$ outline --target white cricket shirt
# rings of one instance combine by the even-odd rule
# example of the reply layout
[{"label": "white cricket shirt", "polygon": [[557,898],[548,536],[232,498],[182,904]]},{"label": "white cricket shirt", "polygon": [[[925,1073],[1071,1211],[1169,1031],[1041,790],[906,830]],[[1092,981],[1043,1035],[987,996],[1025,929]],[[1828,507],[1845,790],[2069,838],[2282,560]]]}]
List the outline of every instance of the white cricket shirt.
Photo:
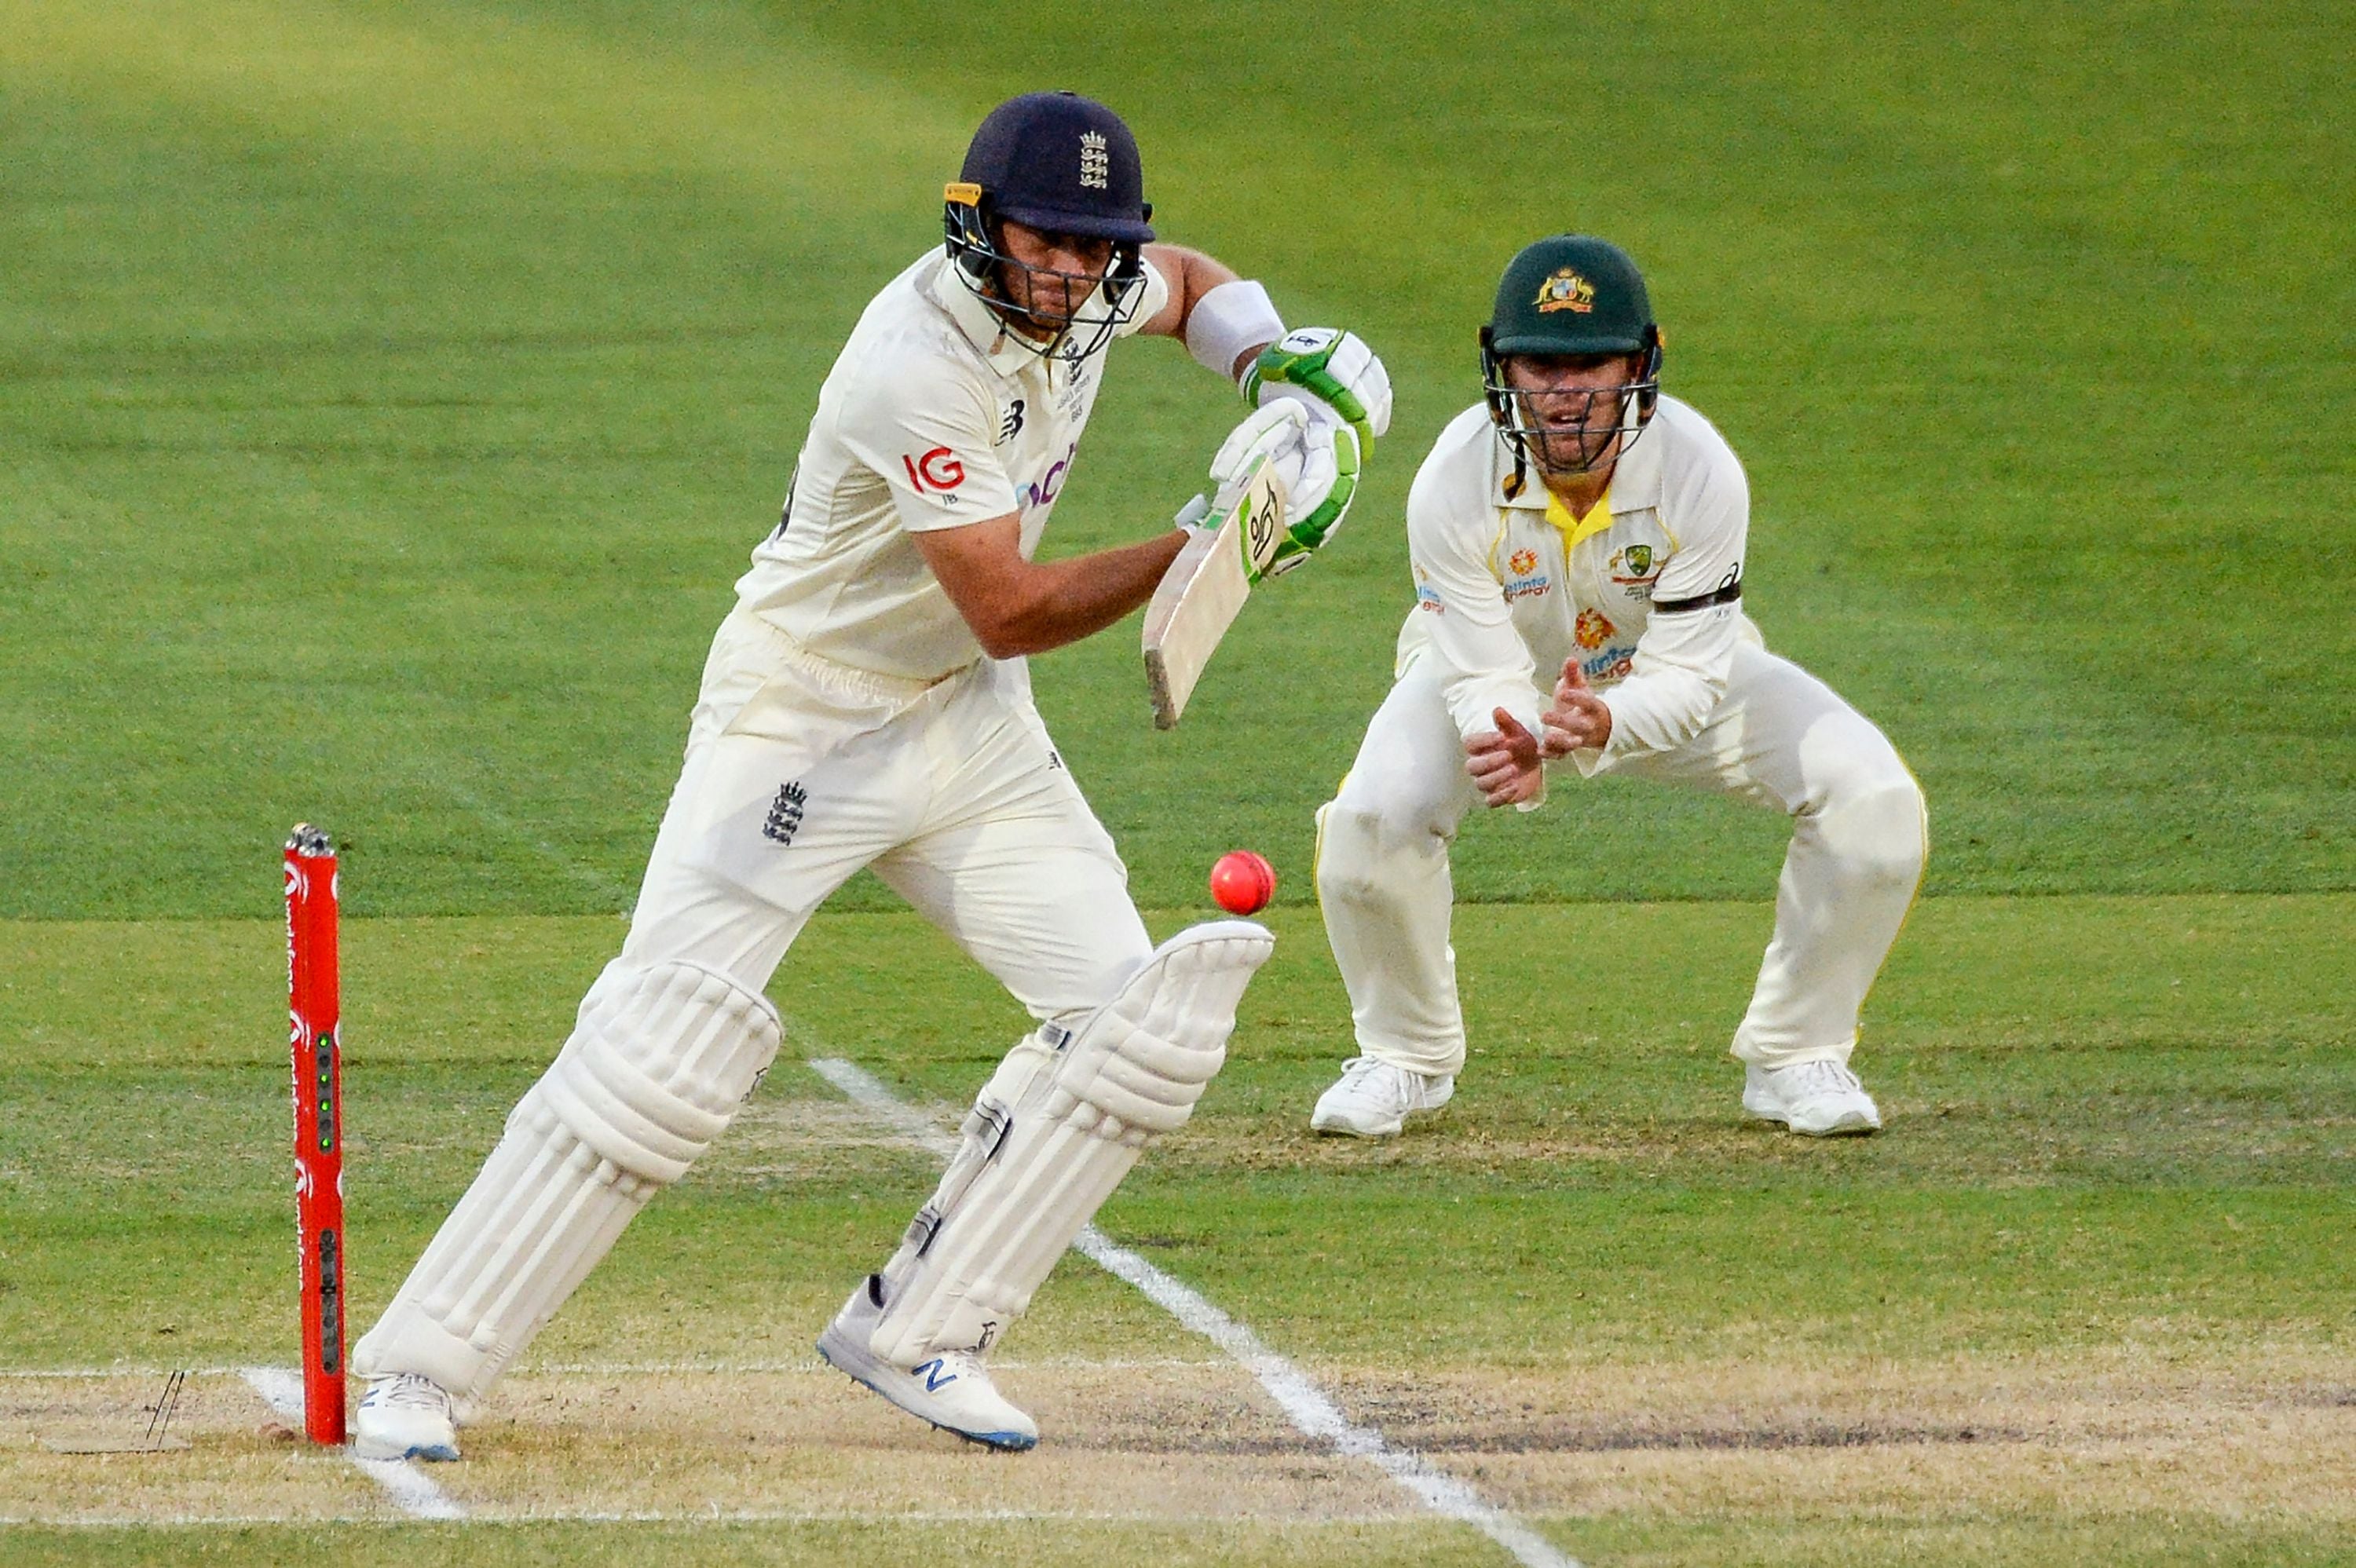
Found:
[{"label": "white cricket shirt", "polygon": [[[754,551],[752,569],[735,584],[741,603],[821,657],[862,670],[914,680],[937,679],[980,660],[983,650],[907,535],[1019,515],[1023,556],[1031,558],[1071,470],[1097,393],[1107,348],[1076,361],[1044,358],[1020,344],[956,278],[943,251],[936,248],[891,282],[869,304],[823,384],[779,524]],[[1141,301],[1119,335],[1128,336],[1165,306],[1169,285],[1149,263]],[[1105,308],[1101,292],[1087,311]]]},{"label": "white cricket shirt", "polygon": [[1417,597],[1398,642],[1398,670],[1420,657],[1442,660],[1449,710],[1463,736],[1496,730],[1493,710],[1502,707],[1534,731],[1563,664],[1573,656],[1614,715],[1608,745],[1572,757],[1590,774],[1636,751],[1668,751],[1697,735],[1723,694],[1737,640],[1759,640],[1738,603],[1748,523],[1748,487],[1740,462],[1716,429],[1691,407],[1665,395],[1643,432],[1620,456],[1605,496],[1585,518],[1574,518],[1532,471],[1518,495],[1505,495],[1514,460],[1482,404],[1451,421],[1418,473],[1408,503],[1408,528]]}]

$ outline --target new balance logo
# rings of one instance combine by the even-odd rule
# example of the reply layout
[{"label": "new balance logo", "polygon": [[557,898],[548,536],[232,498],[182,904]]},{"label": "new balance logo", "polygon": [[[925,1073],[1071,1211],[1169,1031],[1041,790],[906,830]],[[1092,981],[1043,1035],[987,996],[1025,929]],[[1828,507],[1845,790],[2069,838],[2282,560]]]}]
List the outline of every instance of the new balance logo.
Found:
[{"label": "new balance logo", "polygon": [[1012,400],[1002,415],[1001,430],[995,444],[1002,444],[1013,439],[1023,429],[1025,413],[1025,400],[1017,397]]},{"label": "new balance logo", "polygon": [[946,1371],[944,1359],[937,1357],[912,1369],[912,1374],[924,1377],[926,1392],[935,1392],[950,1381],[958,1381],[958,1374]]},{"label": "new balance logo", "polygon": [[785,846],[789,846],[803,819],[808,793],[798,781],[782,785],[766,817],[762,829],[764,837]]}]

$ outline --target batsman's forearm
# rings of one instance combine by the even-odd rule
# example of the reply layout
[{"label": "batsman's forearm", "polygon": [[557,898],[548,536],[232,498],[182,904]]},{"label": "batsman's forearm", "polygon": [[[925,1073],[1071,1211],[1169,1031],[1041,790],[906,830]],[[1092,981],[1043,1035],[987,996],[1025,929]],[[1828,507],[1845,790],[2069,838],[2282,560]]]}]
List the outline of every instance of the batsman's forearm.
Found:
[{"label": "batsman's forearm", "polygon": [[1029,564],[1017,591],[1001,610],[986,635],[978,627],[986,652],[1001,658],[1044,652],[1082,639],[1119,621],[1150,599],[1188,537],[1183,530],[1174,530],[1140,543],[1064,560]]}]

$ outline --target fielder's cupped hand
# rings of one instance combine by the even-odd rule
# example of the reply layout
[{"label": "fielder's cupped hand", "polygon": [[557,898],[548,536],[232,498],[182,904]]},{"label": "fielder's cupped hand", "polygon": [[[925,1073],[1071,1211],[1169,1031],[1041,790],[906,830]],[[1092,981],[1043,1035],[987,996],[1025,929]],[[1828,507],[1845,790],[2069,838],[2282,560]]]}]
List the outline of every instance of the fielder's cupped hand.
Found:
[{"label": "fielder's cupped hand", "polygon": [[1611,708],[1589,688],[1576,657],[1566,660],[1554,692],[1552,706],[1542,715],[1543,755],[1549,759],[1563,757],[1573,751],[1602,747],[1610,738],[1613,721]]},{"label": "fielder's cupped hand", "polygon": [[1506,709],[1499,707],[1492,714],[1498,730],[1473,735],[1466,741],[1467,771],[1491,807],[1520,805],[1538,799],[1544,789],[1541,741]]}]

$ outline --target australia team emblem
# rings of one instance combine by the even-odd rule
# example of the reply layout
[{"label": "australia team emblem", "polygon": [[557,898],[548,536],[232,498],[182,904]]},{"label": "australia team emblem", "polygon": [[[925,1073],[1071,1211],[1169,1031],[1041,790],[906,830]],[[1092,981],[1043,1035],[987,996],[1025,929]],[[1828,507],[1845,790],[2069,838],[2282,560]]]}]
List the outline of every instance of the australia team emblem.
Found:
[{"label": "australia team emblem", "polygon": [[1573,269],[1567,267],[1558,270],[1541,283],[1534,302],[1540,315],[1565,310],[1584,314],[1593,311],[1595,297],[1594,286]]}]

